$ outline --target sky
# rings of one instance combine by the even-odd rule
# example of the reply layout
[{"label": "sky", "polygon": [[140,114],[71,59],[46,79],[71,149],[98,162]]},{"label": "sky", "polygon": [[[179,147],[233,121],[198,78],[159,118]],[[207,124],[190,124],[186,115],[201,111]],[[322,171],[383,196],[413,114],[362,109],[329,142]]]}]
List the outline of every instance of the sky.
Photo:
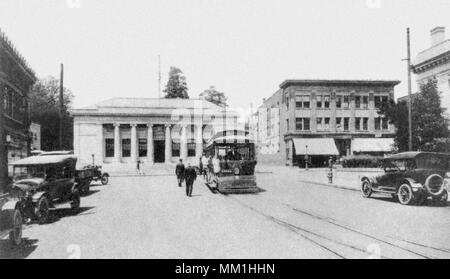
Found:
[{"label": "sky", "polygon": [[204,90],[212,86],[226,94],[232,107],[249,108],[251,103],[256,108],[279,88],[279,84],[286,79],[379,79],[398,80],[402,82],[396,89],[396,98],[407,94],[406,55],[406,28],[411,27],[412,59],[420,51],[430,47],[430,30],[437,26],[445,26],[450,39],[450,1],[445,0],[268,0],[42,0],[0,0],[0,29],[6,34],[40,78],[59,75],[60,64],[65,63],[65,85],[76,95],[72,106],[79,109],[113,97],[158,97],[158,54],[161,58],[162,88],[166,84],[170,66],[176,66],[186,74],[190,98],[196,98]]}]

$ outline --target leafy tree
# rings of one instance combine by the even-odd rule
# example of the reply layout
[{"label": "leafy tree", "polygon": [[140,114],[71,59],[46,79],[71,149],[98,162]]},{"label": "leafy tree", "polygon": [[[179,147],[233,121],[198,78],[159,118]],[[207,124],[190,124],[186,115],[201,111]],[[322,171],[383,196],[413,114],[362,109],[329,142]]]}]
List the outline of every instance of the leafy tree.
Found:
[{"label": "leafy tree", "polygon": [[165,98],[172,99],[176,98],[189,99],[186,78],[181,70],[175,67],[171,67],[169,73],[169,78],[168,82],[164,91],[166,93]]},{"label": "leafy tree", "polygon": [[[420,92],[413,95],[412,102],[412,144],[413,150],[428,151],[434,151],[438,152],[443,148],[442,139],[447,138],[449,134],[447,122],[444,116],[444,110],[441,106],[440,94],[437,88],[437,82],[434,78],[425,83],[420,85]],[[395,138],[395,142],[399,152],[408,151],[409,132],[408,111],[408,102],[404,101],[396,103],[392,100],[389,104],[385,105],[380,108],[379,113],[386,116],[393,125],[397,128]]]},{"label": "leafy tree", "polygon": [[225,95],[225,93],[217,91],[214,86],[211,86],[210,88],[204,91],[200,94],[200,98],[215,104],[221,107],[226,107],[228,106],[227,103],[228,98]]},{"label": "leafy tree", "polygon": [[[30,118],[32,122],[40,123],[41,127],[41,148],[46,151],[59,150],[59,112],[60,108],[59,93],[59,81],[53,77],[46,78],[36,82],[29,95],[30,97]],[[63,149],[68,150],[73,150],[73,118],[70,116],[68,111],[73,98],[72,92],[66,88],[64,88],[63,117]]]}]

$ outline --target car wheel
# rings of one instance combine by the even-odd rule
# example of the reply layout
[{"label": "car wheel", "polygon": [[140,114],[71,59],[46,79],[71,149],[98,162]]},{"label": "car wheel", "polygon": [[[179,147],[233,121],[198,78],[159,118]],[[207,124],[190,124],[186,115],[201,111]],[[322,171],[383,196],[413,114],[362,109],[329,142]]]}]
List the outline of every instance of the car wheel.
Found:
[{"label": "car wheel", "polygon": [[239,167],[235,167],[233,170],[233,172],[235,176],[239,176],[240,175],[240,171]]},{"label": "car wheel", "polygon": [[15,246],[19,246],[22,242],[22,228],[23,222],[21,213],[17,208],[14,212],[13,217],[13,229],[9,234],[9,238],[11,243]]},{"label": "car wheel", "polygon": [[448,193],[445,189],[444,191],[440,197],[434,198],[433,197],[433,202],[440,205],[444,205],[443,206],[447,204],[448,198]]},{"label": "car wheel", "polygon": [[80,195],[78,190],[75,190],[72,195],[71,201],[70,205],[72,210],[76,211],[77,210],[80,208]]},{"label": "car wheel", "polygon": [[365,180],[362,182],[361,191],[364,198],[370,198],[373,192],[370,185],[370,181],[366,180]]},{"label": "car wheel", "polygon": [[35,208],[35,216],[39,224],[44,224],[48,222],[49,218],[49,203],[48,199],[44,196],[42,196],[38,201],[37,205]]},{"label": "car wheel", "polygon": [[412,188],[409,184],[403,184],[399,187],[398,194],[398,198],[399,202],[403,205],[410,205],[412,204],[414,200],[414,196]]},{"label": "car wheel", "polygon": [[109,181],[109,179],[108,175],[104,174],[103,176],[102,174],[101,181],[102,185],[107,185]]}]

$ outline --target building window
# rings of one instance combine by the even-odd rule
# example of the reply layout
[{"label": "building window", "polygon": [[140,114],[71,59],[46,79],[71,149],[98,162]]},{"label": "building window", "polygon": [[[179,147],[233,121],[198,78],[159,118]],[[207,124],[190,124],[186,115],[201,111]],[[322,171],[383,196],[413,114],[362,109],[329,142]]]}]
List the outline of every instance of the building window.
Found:
[{"label": "building window", "polygon": [[348,95],[344,95],[343,98],[342,108],[344,109],[348,109],[349,107],[350,100],[350,96]]},{"label": "building window", "polygon": [[146,157],[148,156],[147,145],[147,138],[140,138],[138,141],[139,157]]},{"label": "building window", "polygon": [[355,130],[360,131],[361,129],[361,118],[355,118]]},{"label": "building window", "polygon": [[322,109],[322,97],[321,95],[317,95],[316,98],[316,107],[320,109],[321,107]]},{"label": "building window", "polygon": [[388,104],[389,99],[388,96],[383,96],[379,95],[374,97],[375,106],[378,110],[379,109],[383,106]]},{"label": "building window", "polygon": [[388,120],[389,119],[380,117],[375,119],[375,130],[379,131],[382,130],[387,130],[389,129]]},{"label": "building window", "polygon": [[363,118],[363,129],[364,131],[368,131],[368,124],[369,118]]},{"label": "building window", "polygon": [[362,99],[362,108],[364,109],[368,109],[368,107],[369,97],[367,96],[363,96]]},{"label": "building window", "polygon": [[180,143],[178,142],[179,143],[175,142],[172,142],[172,156],[175,157],[180,157]]},{"label": "building window", "polygon": [[324,107],[325,109],[329,109],[330,107],[330,96],[328,95],[324,95],[326,96],[323,96],[324,103]]},{"label": "building window", "polygon": [[343,131],[342,120],[342,118],[336,118],[336,127],[337,131]]},{"label": "building window", "polygon": [[382,121],[382,128],[383,130],[387,130],[389,129],[389,125],[388,120],[387,118],[383,118]]},{"label": "building window", "polygon": [[316,121],[317,130],[323,130],[323,129],[322,122],[323,124],[322,118],[317,118]]},{"label": "building window", "polygon": [[196,146],[195,141],[193,142],[188,143],[188,157],[196,157]]},{"label": "building window", "polygon": [[349,131],[349,123],[350,119],[348,118],[344,118],[344,131]]},{"label": "building window", "polygon": [[105,139],[105,156],[106,158],[110,158],[114,157],[114,139]]},{"label": "building window", "polygon": [[355,99],[355,107],[358,109],[362,108],[361,107],[361,96],[356,96]]},{"label": "building window", "polygon": [[122,157],[124,158],[131,157],[131,139],[122,139]]},{"label": "building window", "polygon": [[308,118],[296,118],[296,130],[299,131],[309,131],[310,129],[310,119]]},{"label": "building window", "polygon": [[343,96],[336,96],[336,108],[338,109],[342,108],[342,102]]},{"label": "building window", "polygon": [[310,96],[306,95],[299,95],[301,96],[296,96],[296,108],[299,109],[309,109],[310,107]]},{"label": "building window", "polygon": [[327,130],[327,132],[330,128],[330,118],[324,118],[324,130]]},{"label": "building window", "polygon": [[289,124],[289,119],[286,119],[287,131],[291,130],[290,129],[290,124],[289,126],[290,122]]}]

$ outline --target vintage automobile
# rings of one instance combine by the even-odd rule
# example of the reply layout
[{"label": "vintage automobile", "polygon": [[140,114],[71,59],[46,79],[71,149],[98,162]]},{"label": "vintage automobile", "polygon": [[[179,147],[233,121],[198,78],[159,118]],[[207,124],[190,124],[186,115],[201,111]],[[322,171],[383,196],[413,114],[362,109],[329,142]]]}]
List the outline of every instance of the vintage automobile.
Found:
[{"label": "vintage automobile", "polygon": [[255,171],[255,167],[257,163],[255,159],[255,149],[253,140],[243,131],[228,131],[218,133],[208,142],[205,148],[205,153],[211,157],[216,156],[220,159],[220,172],[215,174],[210,166],[207,171],[206,180],[206,184],[211,188],[216,189],[221,193],[225,194],[244,193],[256,193],[260,191],[256,183],[256,179],[254,175]]},{"label": "vintage automobile", "polygon": [[94,181],[100,181],[102,185],[106,185],[108,184],[110,175],[107,173],[103,173],[102,171],[102,167],[100,166],[92,165],[94,166],[89,165],[82,168],[84,169],[78,170],[76,172],[76,178],[75,180],[78,185],[80,190],[82,194],[86,194],[90,192],[90,186],[93,180]]},{"label": "vintage automobile", "polygon": [[20,245],[22,241],[22,225],[23,221],[22,216],[20,209],[21,208],[20,203],[17,199],[13,199],[7,194],[0,194],[0,239],[4,238],[5,236],[9,235],[9,239],[12,244],[16,246]]},{"label": "vintage automobile", "polygon": [[361,181],[361,189],[363,197],[368,198],[374,193],[380,193],[389,194],[403,205],[410,205],[415,204],[419,205],[424,204],[430,196],[434,202],[442,203],[446,203],[448,199],[447,182],[445,180],[449,178],[450,172],[450,155],[446,154],[419,152],[408,152],[404,153],[396,154],[382,160],[382,166],[384,170],[385,174],[375,177],[363,177]]},{"label": "vintage automobile", "polygon": [[75,183],[75,166],[78,159],[72,155],[40,155],[23,159],[12,163],[14,179],[11,192],[12,195],[20,200],[22,204],[22,213],[25,218],[35,220],[40,224],[48,223],[49,217],[49,209],[54,208],[56,204],[69,203],[73,211],[77,212],[80,206],[80,195],[79,190]]}]

